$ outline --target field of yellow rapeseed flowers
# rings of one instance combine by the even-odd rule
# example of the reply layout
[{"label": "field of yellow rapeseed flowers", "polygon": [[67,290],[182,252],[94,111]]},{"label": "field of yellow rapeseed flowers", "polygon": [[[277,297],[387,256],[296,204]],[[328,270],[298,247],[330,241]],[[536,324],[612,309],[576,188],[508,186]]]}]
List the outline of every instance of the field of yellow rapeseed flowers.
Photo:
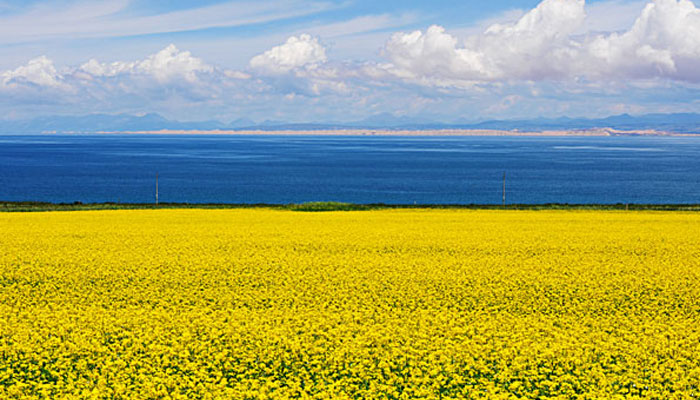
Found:
[{"label": "field of yellow rapeseed flowers", "polygon": [[257,399],[314,398],[321,399],[606,398],[700,399],[700,214],[661,212],[405,210],[311,213],[257,209],[253,210],[168,210],[0,213],[0,399]]}]

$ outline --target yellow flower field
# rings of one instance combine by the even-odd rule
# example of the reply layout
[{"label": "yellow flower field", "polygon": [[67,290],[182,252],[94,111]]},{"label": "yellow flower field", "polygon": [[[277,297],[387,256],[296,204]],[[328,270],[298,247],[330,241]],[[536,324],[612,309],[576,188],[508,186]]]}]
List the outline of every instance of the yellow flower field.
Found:
[{"label": "yellow flower field", "polygon": [[320,399],[611,398],[700,399],[700,214],[675,212],[399,210],[311,213],[257,209],[253,210],[153,210],[14,213],[0,214],[0,399],[255,399],[316,398]]}]

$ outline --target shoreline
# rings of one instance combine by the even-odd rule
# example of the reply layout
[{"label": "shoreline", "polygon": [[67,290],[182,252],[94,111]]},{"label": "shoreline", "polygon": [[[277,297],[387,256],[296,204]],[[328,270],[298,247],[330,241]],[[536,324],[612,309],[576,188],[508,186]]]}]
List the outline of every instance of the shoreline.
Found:
[{"label": "shoreline", "polygon": [[330,129],[308,130],[175,130],[168,129],[154,130],[115,131],[79,132],[64,131],[66,132],[47,131],[40,133],[46,135],[54,134],[77,135],[112,135],[116,134],[129,135],[196,135],[265,136],[400,136],[466,137],[470,136],[505,137],[509,136],[516,137],[601,137],[624,136],[636,137],[643,136],[687,137],[700,136],[700,134],[652,130],[621,130],[609,128],[601,128],[597,129],[561,130],[528,131],[484,129],[428,129],[420,130],[398,129],[394,130],[388,129]]}]

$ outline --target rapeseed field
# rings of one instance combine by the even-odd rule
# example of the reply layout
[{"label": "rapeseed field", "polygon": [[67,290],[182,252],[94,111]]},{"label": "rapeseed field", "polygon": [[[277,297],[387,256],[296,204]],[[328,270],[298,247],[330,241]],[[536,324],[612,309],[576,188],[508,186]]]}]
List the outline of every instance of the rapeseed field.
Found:
[{"label": "rapeseed field", "polygon": [[312,213],[254,209],[250,210],[136,210],[0,214],[0,399],[424,399],[610,398],[700,399],[700,214],[664,212],[406,210]]}]

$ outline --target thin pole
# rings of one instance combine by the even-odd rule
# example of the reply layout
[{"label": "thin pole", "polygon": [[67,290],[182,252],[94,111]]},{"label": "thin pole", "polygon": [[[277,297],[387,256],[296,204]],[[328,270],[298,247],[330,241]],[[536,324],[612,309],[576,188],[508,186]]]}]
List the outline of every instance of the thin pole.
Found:
[{"label": "thin pole", "polygon": [[155,204],[158,205],[159,203],[158,183],[158,173],[156,173],[155,191]]},{"label": "thin pole", "polygon": [[506,172],[504,172],[503,175],[503,180],[502,199],[502,204],[504,208],[506,205]]}]

